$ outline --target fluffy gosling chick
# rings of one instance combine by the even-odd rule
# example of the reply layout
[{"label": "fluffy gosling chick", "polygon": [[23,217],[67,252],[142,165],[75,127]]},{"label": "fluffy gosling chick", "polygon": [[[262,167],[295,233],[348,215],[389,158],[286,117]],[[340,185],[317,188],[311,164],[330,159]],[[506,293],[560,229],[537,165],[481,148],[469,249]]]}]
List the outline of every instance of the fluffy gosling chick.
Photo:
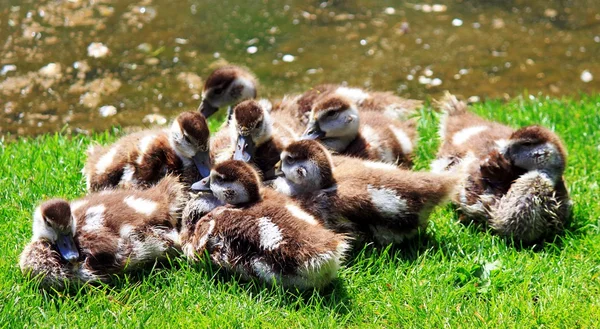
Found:
[{"label": "fluffy gosling chick", "polygon": [[441,175],[423,172],[415,172],[401,169],[389,164],[368,161],[347,157],[332,158],[324,147],[315,141],[305,140],[292,143],[282,151],[280,167],[283,175],[274,182],[274,188],[285,194],[292,196],[306,208],[313,211],[326,221],[326,226],[334,231],[349,233],[358,240],[375,241],[384,245],[403,242],[412,237],[419,231],[426,228],[429,215],[433,208],[452,196],[462,178],[454,174]]},{"label": "fluffy gosling chick", "polygon": [[222,107],[227,107],[227,123],[231,117],[233,106],[247,99],[253,99],[257,97],[257,79],[252,73],[242,67],[229,65],[217,69],[211,73],[205,83],[202,96],[202,102],[198,109],[207,118],[214,114]]},{"label": "fluffy gosling chick", "polygon": [[359,88],[355,88],[332,84],[323,84],[310,89],[301,95],[284,97],[280,105],[276,106],[274,111],[282,111],[290,113],[305,126],[310,120],[310,113],[314,105],[319,102],[322,98],[330,96],[337,96],[346,98],[353,102],[360,111],[374,111],[393,119],[401,118],[405,118],[411,115],[414,111],[422,106],[422,102],[417,100],[405,99],[395,95],[390,92],[370,92]]},{"label": "fluffy gosling chick", "polygon": [[169,130],[149,130],[125,136],[110,146],[93,146],[88,151],[88,159],[82,171],[86,179],[88,191],[99,191],[107,188],[122,187],[126,188],[147,187],[156,183],[166,175],[171,174],[180,176],[181,181],[189,185],[208,175],[212,162],[209,146],[209,138],[210,134],[206,120],[199,112],[182,112],[172,124]]},{"label": "fluffy gosling chick", "polygon": [[395,164],[409,168],[412,164],[412,154],[416,137],[416,121],[412,119],[406,121],[392,120],[378,113],[371,111],[360,112],[354,102],[340,96],[330,95],[317,102],[312,109],[310,121],[303,135],[304,139],[314,139],[319,141],[329,149],[338,153],[345,155]]},{"label": "fluffy gosling chick", "polygon": [[561,231],[570,216],[570,202],[562,175],[566,164],[566,152],[558,136],[549,130],[539,126],[530,126],[515,131],[509,127],[482,119],[468,111],[466,104],[460,102],[453,96],[448,94],[442,103],[445,119],[440,130],[443,141],[437,160],[432,163],[432,171],[452,171],[458,168],[469,173],[468,177],[462,185],[460,197],[454,200],[459,207],[463,219],[472,220],[488,225],[498,234],[528,244],[552,237]]},{"label": "fluffy gosling chick", "polygon": [[64,289],[67,284],[99,283],[109,281],[111,275],[137,269],[173,254],[180,248],[177,227],[181,217],[180,212],[186,199],[183,187],[174,177],[166,177],[157,185],[145,190],[124,190],[106,191],[90,195],[70,203],[61,199],[46,201],[35,210],[33,221],[33,236],[31,241],[25,248],[20,257],[20,267],[24,275],[32,277],[40,277],[42,288]]},{"label": "fluffy gosling chick", "polygon": [[[274,166],[279,160],[279,155],[283,147],[300,136],[301,127],[290,118],[280,113],[269,113],[270,102],[264,100],[259,101],[248,100],[237,105],[234,110],[230,126],[211,141],[218,149],[216,158],[218,163],[230,159],[239,160],[250,163],[256,167],[265,180],[274,178]],[[223,139],[229,139],[228,145],[224,147]]]},{"label": "fluffy gosling chick", "polygon": [[335,276],[348,246],[344,236],[332,232],[324,228],[317,219],[302,209],[300,205],[289,198],[272,190],[261,188],[259,176],[251,166],[241,161],[230,160],[217,165],[213,169],[209,177],[194,185],[194,189],[208,191],[226,206],[216,208],[203,217],[190,220],[187,216],[198,212],[185,208],[183,222],[193,226],[187,229],[190,233],[183,241],[185,255],[192,260],[197,260],[197,256],[206,250],[214,263],[230,271],[240,274],[246,278],[255,278],[269,283],[276,282],[288,287],[307,288],[318,288],[328,285]]}]

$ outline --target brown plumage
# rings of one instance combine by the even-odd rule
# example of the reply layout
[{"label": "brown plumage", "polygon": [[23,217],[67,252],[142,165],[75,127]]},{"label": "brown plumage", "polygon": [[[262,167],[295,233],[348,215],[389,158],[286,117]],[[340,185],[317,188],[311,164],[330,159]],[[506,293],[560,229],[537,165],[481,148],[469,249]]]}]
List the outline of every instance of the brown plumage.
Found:
[{"label": "brown plumage", "polygon": [[271,105],[265,100],[256,101],[248,100],[237,105],[234,109],[232,121],[229,127],[223,129],[211,140],[212,146],[216,154],[216,161],[221,162],[232,158],[246,161],[254,165],[265,179],[273,178],[273,167],[279,160],[279,155],[283,146],[300,136],[301,128],[293,119],[282,113],[270,113],[268,109]]},{"label": "brown plumage", "polygon": [[70,203],[64,200],[52,200],[44,203],[35,211],[32,242],[25,247],[20,259],[20,267],[24,274],[31,276],[41,276],[42,286],[61,289],[68,283],[75,284],[101,282],[109,281],[111,275],[137,269],[155,261],[164,258],[180,249],[178,232],[181,216],[181,210],[187,198],[183,186],[176,178],[167,176],[155,186],[145,190],[113,190],[92,194]]},{"label": "brown plumage", "polygon": [[189,185],[201,179],[204,175],[208,174],[212,161],[209,150],[209,132],[206,120],[202,115],[196,112],[183,112],[176,119],[169,130],[148,130],[125,136],[110,146],[93,146],[88,151],[88,159],[82,171],[86,178],[87,187],[89,191],[99,191],[107,188],[122,187],[126,188],[147,187],[156,183],[166,175],[171,174],[180,176],[181,181]]},{"label": "brown plumage", "polygon": [[[327,285],[334,277],[347,248],[347,244],[344,236],[328,231],[311,215],[303,210],[301,206],[289,198],[274,191],[261,188],[258,175],[252,167],[241,161],[230,160],[215,166],[209,178],[203,179],[204,189],[211,191],[216,198],[226,205],[214,209],[202,217],[197,215],[206,211],[198,212],[195,208],[198,203],[190,202],[183,215],[183,221],[188,225],[186,234],[182,234],[183,249],[186,256],[195,261],[206,250],[214,263],[230,271],[240,274],[246,278],[256,278],[269,283],[277,282],[287,286],[302,288],[317,288]],[[190,220],[189,216],[198,216]]]},{"label": "brown plumage", "polygon": [[309,123],[303,138],[318,140],[329,149],[338,153],[350,156],[396,164],[409,168],[412,164],[412,154],[416,137],[416,119],[394,120],[378,112],[370,111],[359,111],[355,104],[349,99],[335,95],[329,95],[323,97],[313,106]]},{"label": "brown plumage", "polygon": [[321,100],[325,97],[332,96],[339,96],[352,100],[360,111],[374,111],[393,119],[400,118],[404,119],[409,116],[417,109],[422,107],[422,102],[417,100],[405,99],[395,95],[390,92],[370,92],[363,89],[332,84],[323,84],[312,88],[301,95],[293,96],[287,96],[279,105],[274,108],[274,111],[282,111],[287,112],[299,120],[305,125],[310,121],[310,113],[313,107]]},{"label": "brown plumage", "polygon": [[550,238],[561,231],[570,215],[570,201],[562,176],[566,162],[566,152],[558,136],[549,130],[539,126],[524,127],[516,131],[509,127],[493,122],[488,121],[468,112],[466,104],[457,100],[454,96],[448,94],[440,104],[443,114],[440,130],[442,142],[437,158],[432,164],[432,170],[438,172],[461,170],[468,173],[463,184],[459,196],[453,201],[458,205],[463,219],[472,220],[488,225],[498,234],[526,243],[533,243],[545,238]]},{"label": "brown plumage", "polygon": [[281,169],[284,175],[274,182],[274,186],[278,191],[290,195],[325,221],[327,227],[339,232],[349,233],[355,237],[375,241],[382,244],[397,243],[404,241],[416,234],[418,230],[426,228],[429,214],[436,205],[451,197],[462,178],[455,174],[442,175],[404,170],[388,164],[338,156],[331,157],[325,148],[316,142],[306,140],[292,143],[281,154]]},{"label": "brown plumage", "polygon": [[257,78],[248,70],[239,66],[230,65],[219,68],[212,72],[207,79],[204,86],[202,98],[202,102],[198,109],[204,116],[208,117],[215,113],[222,107],[228,107],[226,125],[231,115],[231,110],[233,106],[247,99],[252,99],[257,97]]}]

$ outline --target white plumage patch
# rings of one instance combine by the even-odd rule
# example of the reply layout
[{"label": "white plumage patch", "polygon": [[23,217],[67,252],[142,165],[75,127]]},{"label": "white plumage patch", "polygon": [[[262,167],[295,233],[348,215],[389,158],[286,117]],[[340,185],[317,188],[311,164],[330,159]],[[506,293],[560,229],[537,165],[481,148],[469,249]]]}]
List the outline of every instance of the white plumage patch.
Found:
[{"label": "white plumage patch", "polygon": [[408,154],[412,153],[413,149],[412,141],[411,140],[407,134],[400,128],[396,127],[392,125],[389,125],[389,128],[393,133],[396,139],[399,143],[401,145],[402,151],[404,154]]},{"label": "white plumage patch", "polygon": [[85,224],[82,228],[82,230],[89,231],[96,231],[102,229],[104,222],[104,214],[106,207],[102,204],[100,204],[95,206],[89,207],[86,212],[85,219]]},{"label": "white plumage patch", "polygon": [[71,208],[71,212],[73,213],[77,211],[77,210],[83,206],[85,206],[88,202],[88,200],[84,200],[86,199],[82,200],[78,200],[71,202],[70,206]]},{"label": "white plumage patch", "polygon": [[297,206],[292,204],[287,204],[286,207],[290,212],[293,216],[306,222],[312,225],[318,225],[318,223],[316,219],[311,215],[301,209]]},{"label": "white plumage patch", "polygon": [[436,173],[442,173],[446,171],[448,166],[450,165],[451,161],[449,158],[440,158],[433,161],[432,162],[430,166],[431,170],[431,172]]},{"label": "white plumage patch", "polygon": [[376,188],[371,185],[367,185],[367,190],[371,197],[371,201],[372,201],[374,205],[381,214],[388,217],[392,217],[402,212],[406,211],[407,207],[407,201],[398,196],[395,191],[387,188]]},{"label": "white plumage patch", "polygon": [[121,178],[121,182],[127,184],[133,182],[133,176],[135,172],[135,168],[132,165],[128,164],[124,166],[124,170]]},{"label": "white plumage patch", "polygon": [[117,147],[112,147],[108,152],[101,156],[97,163],[96,164],[96,173],[99,175],[105,173],[108,168],[113,162],[115,157],[118,150]]},{"label": "white plumage patch", "polygon": [[361,89],[357,88],[340,87],[336,90],[336,94],[340,95],[349,99],[358,104],[361,104],[362,102],[370,97],[370,95]]},{"label": "white plumage patch", "polygon": [[154,135],[147,135],[149,136],[144,136],[140,141],[138,146],[139,148],[139,155],[136,161],[138,164],[142,164],[144,156],[148,150],[153,141],[155,140],[156,136]]},{"label": "white plumage patch", "polygon": [[278,226],[271,221],[269,217],[262,217],[258,219],[258,223],[260,240],[260,244],[263,249],[268,250],[272,250],[278,247],[283,239],[282,234]]},{"label": "white plumage patch", "polygon": [[392,164],[388,163],[373,161],[363,161],[363,165],[368,168],[372,169],[385,170],[398,170],[398,167]]},{"label": "white plumage patch", "polygon": [[123,238],[128,238],[131,234],[134,228],[132,225],[125,224],[123,225],[122,225],[119,231],[120,237]]},{"label": "white plumage patch", "polygon": [[490,128],[486,126],[476,126],[472,127],[464,128],[453,135],[452,139],[452,143],[455,145],[460,145],[464,143],[469,139],[474,136]]},{"label": "white plumage patch", "polygon": [[396,160],[391,151],[391,150],[383,146],[379,135],[373,128],[367,125],[363,125],[361,131],[362,134],[365,139],[374,150],[376,150],[379,155],[381,160],[383,161],[392,163],[396,161]]},{"label": "white plumage patch", "polygon": [[505,139],[501,139],[495,141],[497,148],[500,154],[505,154],[509,144],[509,141]]},{"label": "white plumage patch", "polygon": [[215,225],[215,221],[213,220],[212,219],[209,223],[209,227],[205,235],[200,238],[197,248],[197,250],[203,250],[207,242],[210,235],[214,229]]},{"label": "white plumage patch", "polygon": [[148,216],[150,215],[157,209],[158,205],[157,203],[151,200],[141,198],[137,198],[132,196],[129,196],[124,199],[124,203],[133,209],[138,213],[147,215]]}]

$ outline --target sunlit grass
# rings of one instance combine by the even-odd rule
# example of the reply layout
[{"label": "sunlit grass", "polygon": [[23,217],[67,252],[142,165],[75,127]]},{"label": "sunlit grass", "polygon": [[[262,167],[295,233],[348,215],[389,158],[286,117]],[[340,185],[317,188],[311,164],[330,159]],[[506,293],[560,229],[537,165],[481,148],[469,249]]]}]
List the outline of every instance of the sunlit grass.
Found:
[{"label": "sunlit grass", "polygon": [[[20,328],[25,326],[106,327],[115,325],[131,327],[193,326],[198,327],[499,327],[595,327],[599,321],[600,307],[600,203],[598,197],[600,138],[600,96],[584,96],[581,101],[557,100],[515,100],[507,104],[490,102],[473,106],[475,112],[516,127],[529,124],[540,123],[553,129],[563,138],[570,152],[566,178],[574,203],[574,220],[565,236],[536,249],[517,249],[508,245],[501,239],[472,227],[459,224],[449,205],[434,212],[427,232],[411,245],[394,249],[374,249],[369,247],[355,253],[343,268],[333,286],[323,291],[299,292],[236,279],[209,265],[191,265],[180,259],[173,259],[169,265],[126,276],[109,286],[87,287],[67,293],[51,293],[40,291],[35,282],[24,279],[18,268],[18,255],[31,236],[31,211],[40,200],[51,197],[77,198],[86,192],[80,171],[85,160],[84,153],[91,139],[102,143],[113,141],[118,134],[106,133],[90,137],[45,136],[0,144],[0,253],[0,327]],[[419,153],[415,166],[423,171],[435,154],[437,115],[428,108],[421,113]]]}]

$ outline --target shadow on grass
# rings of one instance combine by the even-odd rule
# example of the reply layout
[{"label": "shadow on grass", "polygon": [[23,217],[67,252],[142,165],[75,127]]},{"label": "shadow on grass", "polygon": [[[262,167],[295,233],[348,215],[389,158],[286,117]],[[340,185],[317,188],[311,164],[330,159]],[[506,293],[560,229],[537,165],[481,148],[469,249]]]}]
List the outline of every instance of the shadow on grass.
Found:
[{"label": "shadow on grass", "polygon": [[159,262],[145,269],[118,275],[113,275],[108,283],[91,283],[79,285],[67,282],[64,289],[42,288],[40,278],[26,281],[24,287],[35,293],[41,293],[47,306],[55,308],[58,312],[66,301],[77,307],[85,307],[88,297],[100,294],[105,295],[113,302],[124,305],[130,300],[139,294],[143,295],[149,290],[154,290],[158,293],[162,290],[179,285],[181,278],[173,275],[178,271],[190,272],[200,285],[213,285],[209,289],[215,289],[221,293],[235,296],[244,295],[259,302],[270,297],[280,306],[291,307],[297,309],[306,307],[324,309],[339,315],[344,315],[350,313],[352,308],[352,302],[347,292],[345,282],[336,277],[332,283],[321,289],[310,289],[302,290],[295,288],[287,288],[276,282],[268,283],[254,279],[248,280],[238,275],[227,271],[215,265],[210,260],[206,254],[199,263],[191,264],[183,257],[178,257]]}]

